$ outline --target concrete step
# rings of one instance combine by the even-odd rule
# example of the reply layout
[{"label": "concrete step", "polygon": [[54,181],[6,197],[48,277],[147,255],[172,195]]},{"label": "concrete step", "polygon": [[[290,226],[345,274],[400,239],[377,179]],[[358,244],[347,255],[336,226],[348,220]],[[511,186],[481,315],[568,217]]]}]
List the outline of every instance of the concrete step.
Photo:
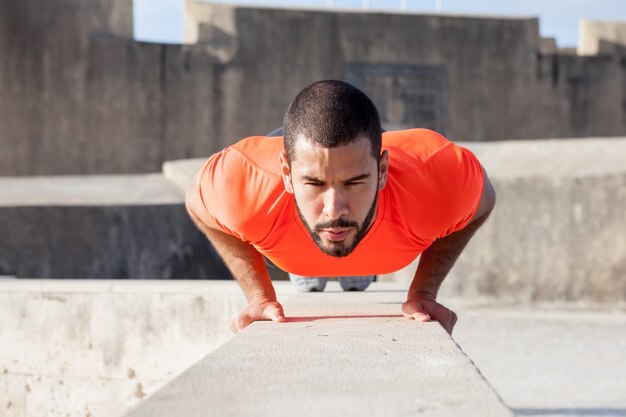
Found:
[{"label": "concrete step", "polygon": [[127,417],[189,416],[343,416],[413,416],[419,414],[431,416],[512,416],[511,412],[502,402],[469,359],[438,323],[419,323],[405,319],[400,314],[400,304],[406,296],[405,289],[387,285],[376,290],[359,293],[328,292],[292,295],[284,304],[288,323],[256,322],[211,354],[189,369],[153,396],[138,405]]}]

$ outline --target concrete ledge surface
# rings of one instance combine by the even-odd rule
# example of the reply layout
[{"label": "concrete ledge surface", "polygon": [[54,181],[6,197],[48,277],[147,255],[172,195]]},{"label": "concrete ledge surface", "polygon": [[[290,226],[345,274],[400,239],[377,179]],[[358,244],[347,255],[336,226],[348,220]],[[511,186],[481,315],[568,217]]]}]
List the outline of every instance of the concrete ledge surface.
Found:
[{"label": "concrete ledge surface", "polygon": [[0,207],[49,206],[81,206],[126,205],[177,204],[183,203],[183,198],[180,192],[160,173],[152,174],[122,175],[60,176],[0,177]]},{"label": "concrete ledge surface", "polygon": [[[243,298],[241,289],[235,281],[231,280],[146,280],[137,279],[127,280],[103,279],[94,280],[84,279],[11,279],[12,277],[5,277],[9,279],[0,280],[0,293],[64,293],[68,294],[77,293],[96,293],[100,294],[109,293],[172,294],[193,294],[230,295],[234,294]],[[296,290],[287,282],[274,282],[273,284],[278,294],[283,294],[287,295],[292,293]]]},{"label": "concrete ledge surface", "polygon": [[283,304],[290,321],[286,323],[256,322],[127,414],[128,417],[185,416],[410,416],[422,414],[430,416],[512,416],[511,412],[501,401],[470,360],[459,348],[438,323],[419,323],[405,319],[398,312],[406,291],[400,287],[378,284],[375,291],[360,293],[326,292],[322,294],[294,294]]}]

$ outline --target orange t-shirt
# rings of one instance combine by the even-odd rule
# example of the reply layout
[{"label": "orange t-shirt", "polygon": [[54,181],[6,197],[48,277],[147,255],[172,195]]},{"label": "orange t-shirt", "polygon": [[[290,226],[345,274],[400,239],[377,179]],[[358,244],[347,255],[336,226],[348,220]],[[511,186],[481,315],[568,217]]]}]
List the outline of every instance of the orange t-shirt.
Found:
[{"label": "orange t-shirt", "polygon": [[389,151],[389,169],[387,185],[378,195],[379,205],[374,223],[364,238],[349,256],[338,258],[324,254],[315,244],[298,215],[292,194],[286,192],[280,173],[279,153],[284,150],[283,137],[249,137],[210,157],[198,173],[194,182],[206,212],[196,213],[201,217],[208,216],[225,232],[252,244],[256,249],[283,270],[305,276],[340,276],[382,274],[396,271],[408,265],[435,240],[465,227],[478,208],[483,186],[483,172],[480,163],[470,151],[456,145],[437,133],[426,129],[384,132],[382,146]]}]

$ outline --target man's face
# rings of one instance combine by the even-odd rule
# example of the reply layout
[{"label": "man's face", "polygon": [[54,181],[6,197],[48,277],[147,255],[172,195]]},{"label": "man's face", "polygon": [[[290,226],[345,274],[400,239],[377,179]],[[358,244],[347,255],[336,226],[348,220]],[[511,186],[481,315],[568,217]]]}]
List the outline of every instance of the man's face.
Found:
[{"label": "man's face", "polygon": [[381,155],[380,168],[371,154],[371,145],[368,138],[361,137],[344,146],[333,148],[325,148],[319,147],[303,137],[299,137],[295,144],[291,166],[287,163],[286,154],[281,154],[281,163],[284,183],[287,191],[293,193],[300,218],[314,241],[323,252],[332,256],[340,257],[349,255],[365,235],[374,220],[377,207],[377,192],[385,186],[387,174],[387,151]]}]

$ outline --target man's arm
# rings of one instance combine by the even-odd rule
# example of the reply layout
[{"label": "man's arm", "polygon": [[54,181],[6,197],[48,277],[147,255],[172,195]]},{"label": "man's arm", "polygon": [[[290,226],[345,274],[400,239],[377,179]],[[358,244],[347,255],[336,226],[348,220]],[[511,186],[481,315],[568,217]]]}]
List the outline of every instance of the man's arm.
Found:
[{"label": "man's arm", "polygon": [[478,209],[466,227],[443,238],[437,240],[427,249],[421,255],[417,270],[407,294],[407,301],[402,305],[402,310],[405,317],[421,321],[429,321],[431,318],[441,323],[444,328],[451,334],[458,317],[455,313],[435,301],[440,285],[477,229],[485,222],[495,205],[495,192],[486,174],[483,169],[484,177],[483,191]]},{"label": "man's arm", "polygon": [[282,307],[276,300],[276,294],[262,256],[252,245],[222,231],[212,222],[210,218],[202,219],[195,213],[198,209],[199,197],[193,185],[187,192],[186,199],[186,208],[191,218],[199,229],[206,235],[226,265],[241,287],[248,301],[248,305],[231,323],[231,330],[235,333],[246,327],[254,321],[261,320],[286,321]]}]

